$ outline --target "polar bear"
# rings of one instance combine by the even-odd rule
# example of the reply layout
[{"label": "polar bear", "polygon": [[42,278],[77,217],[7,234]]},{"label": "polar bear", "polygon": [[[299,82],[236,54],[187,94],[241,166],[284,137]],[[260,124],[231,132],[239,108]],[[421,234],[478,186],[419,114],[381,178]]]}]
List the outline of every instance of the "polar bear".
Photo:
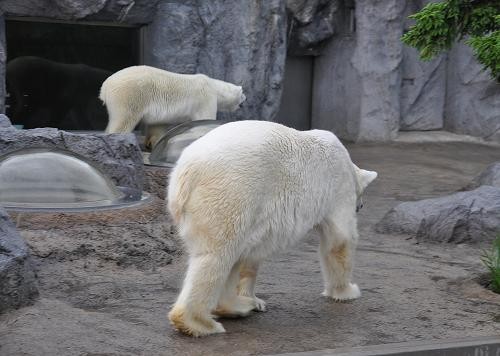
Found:
[{"label": "polar bear", "polygon": [[359,287],[351,281],[354,248],[358,239],[356,209],[362,193],[368,184],[376,178],[377,173],[360,169],[352,162],[347,151],[334,134],[323,130],[298,131],[276,123],[261,121],[237,121],[216,128],[188,146],[180,156],[171,174],[168,189],[168,209],[189,252],[189,264],[181,292],[168,317],[177,330],[193,336],[201,336],[225,331],[221,323],[214,320],[212,313],[219,316],[245,316],[253,310],[265,311],[265,302],[255,296],[254,288],[258,266],[263,259],[294,244],[314,229],[320,236],[320,248],[321,264],[325,287],[323,295],[338,301],[359,298]]},{"label": "polar bear", "polygon": [[245,99],[242,88],[233,84],[212,78],[202,74],[182,74],[174,73],[148,66],[142,65],[125,68],[115,73],[105,80],[101,87],[99,97],[107,107],[109,119],[106,133],[122,133],[131,132],[141,119],[147,124],[156,126],[155,135],[161,134],[161,124],[181,123],[192,120],[215,120],[217,111],[235,111]]}]

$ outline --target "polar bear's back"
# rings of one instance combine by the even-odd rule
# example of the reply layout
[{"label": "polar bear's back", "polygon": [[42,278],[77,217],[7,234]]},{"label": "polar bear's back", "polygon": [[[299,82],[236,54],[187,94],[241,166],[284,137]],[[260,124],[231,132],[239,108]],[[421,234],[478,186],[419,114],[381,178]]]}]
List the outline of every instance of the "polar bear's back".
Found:
[{"label": "polar bear's back", "polygon": [[122,95],[132,95],[136,96],[141,93],[149,94],[147,96],[163,95],[164,91],[174,95],[188,95],[189,93],[196,94],[205,84],[207,77],[201,74],[184,74],[174,73],[148,66],[142,65],[140,66],[134,66],[123,69],[113,74],[103,83],[101,91],[101,99],[106,102],[108,93],[116,93],[121,92]]},{"label": "polar bear's back", "polygon": [[301,132],[275,123],[260,121],[242,121],[223,125],[193,143],[185,149],[172,173],[168,195],[170,211],[180,224],[185,216],[193,217],[188,225],[209,226],[219,232],[229,228],[238,236],[247,236],[250,249],[254,242],[267,235],[275,235],[277,248],[286,247],[305,235],[309,229],[321,221],[332,208],[336,192],[335,186],[343,179],[348,182],[341,188],[348,194],[355,196],[352,164],[346,150],[331,133],[327,140],[311,132]]}]

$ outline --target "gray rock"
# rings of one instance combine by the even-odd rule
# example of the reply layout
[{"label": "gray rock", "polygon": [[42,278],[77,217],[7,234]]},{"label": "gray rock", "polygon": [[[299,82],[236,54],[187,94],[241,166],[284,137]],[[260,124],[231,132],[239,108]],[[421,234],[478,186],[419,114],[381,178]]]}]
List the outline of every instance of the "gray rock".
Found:
[{"label": "gray rock", "polygon": [[456,43],[448,55],[447,88],[445,115],[445,129],[457,133],[481,137],[490,140],[500,142],[500,84],[494,81],[473,56],[471,48],[462,43]]},{"label": "gray rock", "polygon": [[6,58],[7,48],[5,36],[5,19],[3,15],[0,10],[0,113],[4,112],[5,107],[6,85],[5,80],[5,76],[7,57]]},{"label": "gray rock", "polygon": [[242,108],[232,113],[221,113],[218,118],[227,119],[251,119],[272,120],[279,109],[286,52],[286,11],[284,1],[272,0],[259,2],[242,0],[230,2],[219,0],[204,2],[189,0],[175,0],[159,4],[154,20],[147,28],[145,34],[145,64],[176,72],[187,73],[203,73],[211,77],[242,85],[247,99]]},{"label": "gray rock", "polygon": [[158,0],[92,0],[88,1],[84,0],[61,0],[57,1],[47,0],[27,0],[23,1],[15,0],[3,0],[0,6],[0,13],[4,12],[10,15],[23,16],[39,17],[68,20],[93,20],[117,22],[121,22],[131,24],[143,24],[148,23],[152,20]]},{"label": "gray rock", "polygon": [[13,128],[13,127],[9,119],[6,115],[2,114],[0,114],[0,128],[4,129],[5,128]]},{"label": "gray rock", "polygon": [[32,266],[27,245],[18,233],[13,225],[4,209],[0,207],[0,313],[31,304],[38,295],[35,276]]},{"label": "gray rock", "polygon": [[339,10],[336,21],[339,30],[325,49],[322,56],[317,58],[315,68],[313,93],[322,93],[313,97],[312,127],[331,130],[344,139],[358,141],[386,141],[395,138],[399,129],[400,115],[401,64],[403,56],[403,46],[400,40],[403,29],[403,13],[406,2],[397,0],[379,1],[357,0],[355,8],[343,5]]},{"label": "gray rock", "polygon": [[0,155],[24,148],[37,147],[46,147],[64,149],[80,155],[95,163],[99,167],[119,186],[131,188],[138,194],[142,192],[144,172],[142,157],[136,138],[133,134],[75,134],[51,128],[41,128],[29,130],[20,130],[0,129]]},{"label": "gray rock", "polygon": [[402,203],[390,210],[376,226],[377,231],[383,233],[405,233],[413,236],[420,241],[459,243],[469,242],[474,243],[488,242],[493,240],[500,231],[500,188],[488,186],[483,186],[472,191],[462,192],[443,197],[412,202]]},{"label": "gray rock", "polygon": [[433,60],[428,62],[424,62],[420,60],[416,49],[405,46],[403,51],[402,84],[400,95],[401,95],[401,113],[400,130],[407,131],[438,130],[443,128],[443,119],[446,88],[446,56],[442,55]]},{"label": "gray rock", "polygon": [[499,188],[500,188],[500,161],[490,165],[476,177],[473,180],[466,188],[468,190],[474,189],[483,185],[493,186]]},{"label": "gray rock", "polygon": [[288,53],[293,56],[314,55],[320,55],[324,42],[333,36],[335,32],[335,21],[336,14],[340,7],[340,2],[336,0],[287,0],[287,9],[291,16],[288,27],[290,34],[288,44]]},{"label": "gray rock", "polygon": [[[418,51],[414,48],[404,45],[403,50],[402,77],[402,84],[400,93],[401,103],[401,113],[400,130],[437,130],[443,128],[443,122],[446,87],[446,54],[440,56],[430,61],[422,61],[419,56]],[[406,31],[413,25],[415,21],[407,17],[417,12],[430,1],[428,0],[414,0],[412,1],[407,1],[404,17],[405,17],[404,28]]]}]

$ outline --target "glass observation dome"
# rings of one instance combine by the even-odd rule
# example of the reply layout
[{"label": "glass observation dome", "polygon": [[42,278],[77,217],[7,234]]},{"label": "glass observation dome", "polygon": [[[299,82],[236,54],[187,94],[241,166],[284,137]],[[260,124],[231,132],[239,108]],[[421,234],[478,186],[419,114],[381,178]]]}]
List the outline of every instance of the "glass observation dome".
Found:
[{"label": "glass observation dome", "polygon": [[180,124],[170,129],[157,143],[153,148],[149,158],[149,164],[154,165],[172,167],[179,157],[184,149],[190,144],[210,131],[228,122],[227,120],[201,120],[197,121],[192,121]]},{"label": "glass observation dome", "polygon": [[0,157],[0,205],[8,209],[31,210],[43,210],[88,209],[118,207],[124,205],[128,205],[141,199],[132,199],[133,195],[124,188],[115,186],[115,184],[95,166],[84,158],[65,150],[45,148],[31,148],[16,151]]}]

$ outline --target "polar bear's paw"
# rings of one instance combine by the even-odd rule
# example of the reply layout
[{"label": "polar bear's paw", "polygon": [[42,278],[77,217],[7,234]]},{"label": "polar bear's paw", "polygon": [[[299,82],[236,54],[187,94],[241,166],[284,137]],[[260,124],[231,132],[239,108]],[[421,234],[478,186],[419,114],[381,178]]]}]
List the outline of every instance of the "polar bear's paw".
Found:
[{"label": "polar bear's paw", "polygon": [[245,296],[238,296],[230,301],[219,305],[215,311],[213,312],[216,316],[221,317],[231,318],[244,317],[249,315],[252,310],[255,310],[256,304],[253,298]]},{"label": "polar bear's paw", "polygon": [[322,295],[332,298],[335,301],[340,302],[352,300],[359,298],[361,294],[359,287],[353,283],[349,283],[349,285],[339,288],[334,288],[333,287],[331,291],[325,290]]},{"label": "polar bear's paw", "polygon": [[219,333],[224,333],[225,330],[221,323],[217,322],[208,314],[204,315],[200,314],[194,314],[190,312],[183,306],[175,306],[170,312],[168,316],[170,321],[174,328],[183,333],[195,337],[199,337]]},{"label": "polar bear's paw", "polygon": [[265,312],[266,310],[266,302],[259,298],[255,297],[254,298],[255,306],[253,310],[260,312]]}]

